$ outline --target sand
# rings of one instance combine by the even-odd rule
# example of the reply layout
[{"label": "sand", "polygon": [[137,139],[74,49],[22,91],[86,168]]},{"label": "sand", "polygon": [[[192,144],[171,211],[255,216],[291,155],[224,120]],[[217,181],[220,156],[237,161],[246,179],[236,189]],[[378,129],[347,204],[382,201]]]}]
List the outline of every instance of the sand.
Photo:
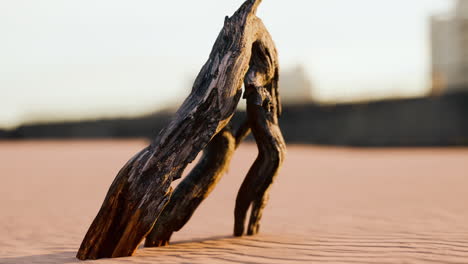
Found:
[{"label": "sand", "polygon": [[[94,263],[290,263],[468,263],[468,149],[355,149],[300,146],[289,146],[287,159],[271,193],[271,198],[263,217],[260,236],[232,239],[234,199],[243,177],[256,155],[255,145],[246,144],[239,149],[228,172],[212,194],[202,205],[185,228],[174,235],[171,247],[149,249],[140,248],[133,257],[84,262]],[[44,141],[0,142],[0,264],[38,263],[78,263],[74,257],[84,235],[100,206],[108,188],[119,168],[137,151],[146,144],[141,140],[121,141]]]}]

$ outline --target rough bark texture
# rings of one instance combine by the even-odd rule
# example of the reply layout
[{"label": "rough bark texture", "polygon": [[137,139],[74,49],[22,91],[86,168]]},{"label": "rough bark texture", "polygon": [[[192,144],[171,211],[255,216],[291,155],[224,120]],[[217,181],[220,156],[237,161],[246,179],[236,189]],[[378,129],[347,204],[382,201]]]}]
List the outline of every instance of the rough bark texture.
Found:
[{"label": "rough bark texture", "polygon": [[[270,78],[269,74],[272,69],[264,67],[267,62],[255,59],[261,55],[254,55],[260,51],[276,55],[274,45],[262,22],[254,15],[261,0],[247,0],[231,18],[226,17],[224,25],[215,43],[208,60],[201,70],[188,97],[177,112],[175,118],[155,139],[152,144],[141,151],[128,161],[120,171],[111,186],[100,210],[90,227],[76,256],[81,260],[114,257],[130,256],[142,240],[151,230],[156,220],[168,202],[171,194],[170,184],[174,179],[178,179],[186,167],[219,131],[224,128],[231,118],[241,96],[242,81],[250,67],[249,74],[255,73],[255,81],[260,82]],[[262,135],[258,132],[256,138]],[[255,124],[252,120],[249,125]]]}]

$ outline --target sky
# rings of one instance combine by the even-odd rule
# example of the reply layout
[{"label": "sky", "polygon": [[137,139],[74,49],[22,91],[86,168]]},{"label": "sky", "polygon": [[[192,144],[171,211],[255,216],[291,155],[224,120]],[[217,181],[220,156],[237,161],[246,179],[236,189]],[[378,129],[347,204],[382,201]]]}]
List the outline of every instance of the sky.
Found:
[{"label": "sky", "polygon": [[[10,128],[26,122],[125,116],[133,116],[175,106],[188,94],[194,78],[206,60],[223,23],[225,15],[230,15],[242,4],[242,0],[163,1],[159,0],[85,0],[75,1],[53,0],[0,0],[0,128]],[[316,99],[323,102],[344,101],[397,96],[417,96],[425,94],[429,89],[430,63],[429,16],[448,10],[454,2],[446,0],[293,0],[287,1],[263,0],[257,15],[264,21],[278,48],[282,68],[287,69],[299,64],[304,66],[314,85],[313,94]]]}]

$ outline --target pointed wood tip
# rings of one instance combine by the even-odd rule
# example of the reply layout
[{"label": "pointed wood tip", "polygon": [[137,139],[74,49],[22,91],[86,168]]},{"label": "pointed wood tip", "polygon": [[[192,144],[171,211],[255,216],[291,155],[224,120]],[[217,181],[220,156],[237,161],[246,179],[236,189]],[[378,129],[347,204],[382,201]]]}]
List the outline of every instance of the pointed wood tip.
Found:
[{"label": "pointed wood tip", "polygon": [[250,14],[255,15],[258,7],[262,1],[263,0],[246,0],[242,5],[236,12],[234,15],[239,14]]}]

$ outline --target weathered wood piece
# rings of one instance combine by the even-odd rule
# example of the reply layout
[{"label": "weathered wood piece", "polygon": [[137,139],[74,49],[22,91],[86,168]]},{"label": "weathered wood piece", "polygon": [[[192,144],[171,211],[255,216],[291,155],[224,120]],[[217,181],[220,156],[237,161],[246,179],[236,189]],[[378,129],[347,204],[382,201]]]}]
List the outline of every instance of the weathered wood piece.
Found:
[{"label": "weathered wood piece", "polygon": [[244,97],[247,99],[247,107],[248,121],[256,142],[259,153],[254,163],[250,169],[240,189],[236,200],[234,233],[235,237],[244,235],[246,215],[250,206],[251,208],[251,214],[247,231],[247,235],[253,235],[258,233],[263,210],[268,200],[268,192],[281,166],[286,151],[286,147],[278,122],[278,118],[281,113],[281,105],[278,91],[279,71],[279,66],[275,49],[268,49],[268,43],[272,43],[267,34],[266,37],[255,43],[253,47],[254,52],[251,61],[251,66],[244,82],[246,89]]},{"label": "weathered wood piece", "polygon": [[178,185],[173,194],[170,201],[157,220],[152,231],[146,238],[145,247],[157,247],[167,245],[173,232],[179,231],[189,220],[192,215],[201,203],[211,192],[227,169],[235,149],[236,145],[234,136],[230,130],[225,128],[213,138],[204,151],[201,159],[185,179]]},{"label": "weathered wood piece", "polygon": [[171,123],[160,133],[150,145],[131,158],[118,173],[107,194],[99,212],[90,227],[77,254],[77,258],[82,260],[89,259],[130,256],[142,240],[151,230],[156,220],[168,202],[171,194],[170,183],[179,178],[185,168],[218,132],[222,130],[230,120],[240,99],[242,82],[249,68],[262,61],[251,60],[254,43],[263,39],[269,39],[270,43],[264,42],[266,50],[273,50],[274,46],[264,26],[254,13],[262,0],[247,0],[231,18],[226,17],[224,25],[214,45],[208,60],[201,70],[188,97],[179,109]]},{"label": "weathered wood piece", "polygon": [[[200,162],[184,181],[177,186],[171,200],[158,219],[152,231],[147,237],[145,243],[145,247],[155,247],[167,245],[173,232],[178,231],[184,226],[200,204],[209,194],[221,177],[235,148],[229,149],[226,144],[215,141],[209,144],[216,144],[220,147],[208,148]],[[249,72],[245,78],[246,92],[246,96],[258,92],[249,90],[260,85],[269,86],[272,95],[263,101],[276,100],[271,104],[275,107],[270,107],[265,111],[271,111],[273,126],[278,127],[277,117],[280,110],[280,105],[278,91],[278,61],[276,49],[270,36],[258,18],[254,20],[258,27],[257,38],[252,45],[252,53],[249,65]],[[252,178],[259,177],[258,181],[269,181],[258,192],[253,194],[263,201],[260,207],[254,207],[251,226],[258,226],[262,209],[266,202],[267,189],[281,163],[275,162],[268,165],[274,170],[263,177],[256,174],[263,173],[263,170],[249,176]],[[237,146],[250,131],[250,123],[255,122],[266,123],[267,114],[260,115],[254,111],[249,111],[251,116],[248,121],[242,124],[235,135]],[[284,147],[284,142],[280,133],[272,132],[277,138],[277,144]],[[258,137],[264,137],[270,126],[256,132]],[[279,155],[282,161],[282,148],[275,149],[273,155]],[[251,195],[243,190],[242,196]],[[265,119],[262,121],[250,120],[256,118]],[[233,136],[225,131],[225,137]],[[267,155],[268,147],[262,154]],[[264,139],[260,139],[259,144],[263,144]],[[271,141],[267,140],[267,144],[271,145]],[[211,158],[212,162],[206,162]],[[256,103],[250,101],[251,105]]]},{"label": "weathered wood piece", "polygon": [[198,163],[187,176],[176,188],[171,197],[171,199],[157,220],[152,230],[147,236],[145,242],[145,247],[158,247],[168,245],[171,237],[173,233],[179,231],[189,220],[197,208],[215,187],[227,170],[234,152],[243,140],[250,132],[247,121],[244,121],[234,135],[231,128],[226,127],[212,139],[208,145],[203,151],[203,155]]}]

